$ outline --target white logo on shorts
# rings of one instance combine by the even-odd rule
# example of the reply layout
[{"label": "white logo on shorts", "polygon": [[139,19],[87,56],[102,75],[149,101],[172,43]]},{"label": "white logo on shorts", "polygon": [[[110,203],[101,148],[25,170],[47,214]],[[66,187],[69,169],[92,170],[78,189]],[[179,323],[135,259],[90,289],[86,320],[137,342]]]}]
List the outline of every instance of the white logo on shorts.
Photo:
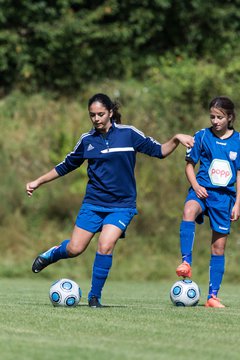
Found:
[{"label": "white logo on shorts", "polygon": [[221,226],[219,226],[219,229],[223,230],[227,230],[229,229]]},{"label": "white logo on shorts", "polygon": [[119,223],[125,227],[127,226],[120,220],[119,219]]}]

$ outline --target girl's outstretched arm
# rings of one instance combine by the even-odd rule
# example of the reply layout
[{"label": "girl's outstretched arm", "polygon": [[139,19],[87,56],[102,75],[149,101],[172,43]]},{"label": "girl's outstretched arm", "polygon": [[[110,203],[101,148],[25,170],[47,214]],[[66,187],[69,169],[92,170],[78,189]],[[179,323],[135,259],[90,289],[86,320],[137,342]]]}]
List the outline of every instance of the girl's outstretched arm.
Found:
[{"label": "girl's outstretched arm", "polygon": [[163,157],[167,157],[169,155],[176,149],[179,144],[180,143],[188,148],[189,148],[193,147],[194,143],[194,139],[192,136],[184,134],[176,134],[169,140],[165,143],[162,144],[162,153]]},{"label": "girl's outstretched arm", "polygon": [[59,175],[55,169],[54,167],[53,169],[36,179],[26,184],[26,191],[28,196],[31,197],[34,191],[40,186],[55,179],[59,177]]}]

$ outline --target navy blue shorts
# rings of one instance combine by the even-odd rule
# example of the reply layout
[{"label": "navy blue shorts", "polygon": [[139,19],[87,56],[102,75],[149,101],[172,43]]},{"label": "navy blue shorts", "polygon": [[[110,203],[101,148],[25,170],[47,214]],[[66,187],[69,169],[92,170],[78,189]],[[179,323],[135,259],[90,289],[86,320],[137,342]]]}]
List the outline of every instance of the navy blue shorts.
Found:
[{"label": "navy blue shorts", "polygon": [[136,209],[113,209],[98,207],[93,207],[83,204],[79,211],[76,221],[76,226],[92,233],[96,233],[101,231],[103,226],[109,224],[114,225],[119,228],[123,231],[121,238],[125,237],[125,233],[129,224],[133,218],[137,213]]},{"label": "navy blue shorts", "polygon": [[222,191],[215,190],[211,190],[207,189],[208,195],[207,199],[199,199],[196,194],[194,190],[190,188],[185,202],[190,201],[188,200],[193,200],[197,201],[200,205],[202,209],[202,213],[195,219],[198,224],[202,224],[204,220],[204,215],[207,215],[209,217],[210,225],[211,229],[219,233],[227,234],[230,233],[231,221],[231,212],[235,202],[235,194],[226,193]]}]

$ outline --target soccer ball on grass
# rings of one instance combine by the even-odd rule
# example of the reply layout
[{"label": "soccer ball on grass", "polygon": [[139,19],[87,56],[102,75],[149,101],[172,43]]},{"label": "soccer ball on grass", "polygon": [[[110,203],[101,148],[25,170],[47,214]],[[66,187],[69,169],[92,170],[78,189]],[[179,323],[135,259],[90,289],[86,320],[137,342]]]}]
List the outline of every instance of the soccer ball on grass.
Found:
[{"label": "soccer ball on grass", "polygon": [[49,297],[51,302],[53,306],[59,306],[72,307],[76,306],[80,302],[82,294],[81,295],[81,290],[77,283],[72,280],[64,278],[56,281],[51,285],[49,293]]},{"label": "soccer ball on grass", "polygon": [[200,297],[200,290],[197,284],[193,281],[189,279],[183,279],[185,280],[180,280],[174,283],[170,291],[170,298],[172,302],[175,306],[195,306],[198,304]]}]

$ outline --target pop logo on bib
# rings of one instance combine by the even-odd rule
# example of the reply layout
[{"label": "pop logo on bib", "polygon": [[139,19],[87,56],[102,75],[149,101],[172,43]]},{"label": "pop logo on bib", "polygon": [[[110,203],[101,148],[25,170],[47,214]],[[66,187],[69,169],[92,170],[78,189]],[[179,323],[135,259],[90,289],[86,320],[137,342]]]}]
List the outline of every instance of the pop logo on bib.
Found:
[{"label": "pop logo on bib", "polygon": [[208,173],[211,181],[213,185],[223,186],[227,186],[230,181],[232,177],[232,173],[231,168],[229,162],[225,160],[215,159],[214,159],[210,165]]}]

